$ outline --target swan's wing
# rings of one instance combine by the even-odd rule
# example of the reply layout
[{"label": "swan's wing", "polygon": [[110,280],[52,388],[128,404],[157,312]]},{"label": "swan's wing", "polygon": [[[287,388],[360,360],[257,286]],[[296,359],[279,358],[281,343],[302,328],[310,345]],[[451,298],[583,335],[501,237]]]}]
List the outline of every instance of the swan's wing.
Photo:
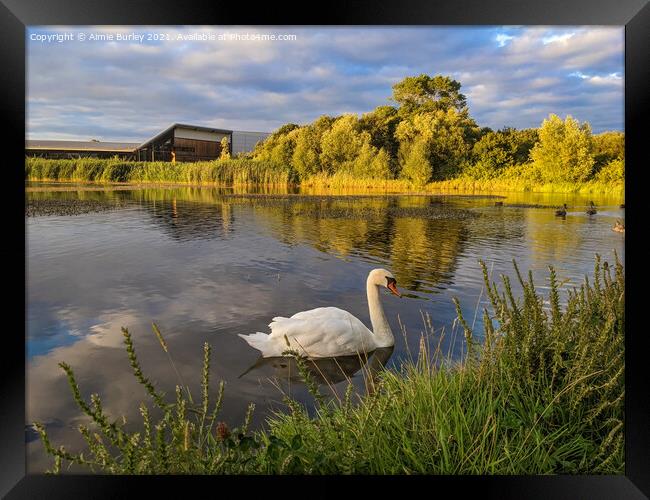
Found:
[{"label": "swan's wing", "polygon": [[[366,326],[356,317],[347,311],[334,307],[322,307],[296,313],[290,318],[279,317],[275,318],[269,326],[273,331],[274,326],[282,324],[293,324],[298,325],[297,321],[302,321],[307,323],[300,323],[300,325],[311,326],[321,325],[330,327],[330,331],[334,331],[339,335],[344,331],[350,329],[366,332],[369,332]],[[336,322],[342,322],[340,325]],[[335,330],[338,327],[340,331]]]},{"label": "swan's wing", "polygon": [[304,311],[289,318],[276,318],[269,326],[271,330],[270,338],[277,342],[287,343],[284,338],[286,336],[290,343],[292,349],[296,349],[299,353],[314,357],[326,357],[344,354],[351,354],[359,350],[364,351],[370,349],[371,344],[371,333],[360,320],[346,311],[336,308],[318,308],[308,311]]},{"label": "swan's wing", "polygon": [[339,308],[333,307],[322,307],[296,313],[290,319],[310,319],[330,318],[351,319],[359,321],[357,318],[348,312]]}]

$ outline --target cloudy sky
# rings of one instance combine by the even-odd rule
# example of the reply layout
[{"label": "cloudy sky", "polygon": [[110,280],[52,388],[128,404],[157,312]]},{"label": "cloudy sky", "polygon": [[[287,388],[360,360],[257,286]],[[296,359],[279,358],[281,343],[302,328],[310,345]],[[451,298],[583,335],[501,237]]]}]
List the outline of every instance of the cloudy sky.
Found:
[{"label": "cloudy sky", "polygon": [[[590,122],[594,132],[624,129],[624,27],[492,27],[286,28],[154,27],[29,27],[27,34],[27,138],[141,142],[175,122],[242,130],[271,131],[288,122],[305,124],[324,114],[363,113],[390,102],[391,86],[405,77],[423,73],[448,75],[461,82],[472,115],[482,127],[537,127],[550,112]],[[260,40],[271,35],[292,39]]]}]

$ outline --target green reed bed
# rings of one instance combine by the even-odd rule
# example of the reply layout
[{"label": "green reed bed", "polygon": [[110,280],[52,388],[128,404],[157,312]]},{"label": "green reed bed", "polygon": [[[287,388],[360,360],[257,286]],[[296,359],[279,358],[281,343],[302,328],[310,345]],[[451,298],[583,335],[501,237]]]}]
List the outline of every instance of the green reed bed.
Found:
[{"label": "green reed bed", "polygon": [[499,177],[491,179],[476,179],[466,176],[462,176],[440,181],[434,181],[424,185],[418,185],[406,179],[383,179],[359,177],[346,173],[337,173],[329,175],[323,174],[310,176],[300,182],[300,186],[308,191],[318,192],[318,190],[337,189],[348,189],[357,192],[367,190],[395,192],[462,192],[466,193],[481,192],[525,192],[558,193],[605,194],[623,197],[625,190],[624,180],[606,181],[593,180],[582,182],[552,182],[546,183],[519,177]]},{"label": "green reed bed", "polygon": [[[309,376],[308,360],[297,358],[298,366],[316,403],[315,412],[286,397],[287,410],[269,417],[267,431],[248,431],[252,405],[241,428],[230,429],[218,419],[224,386],[210,387],[210,346],[205,344],[201,400],[192,404],[190,389],[177,387],[175,400],[170,400],[155,388],[142,372],[128,330],[123,330],[127,352],[136,377],[144,386],[162,416],[154,422],[147,404],[141,405],[142,423],[138,432],[128,433],[120,419],[113,421],[103,412],[99,395],[92,395],[88,404],[77,385],[72,368],[62,362],[79,409],[94,421],[92,427],[79,427],[88,447],[81,455],[51,444],[44,427],[36,424],[47,452],[54,457],[53,472],[59,472],[71,462],[99,472],[134,474],[163,473],[286,473],[477,474],[624,473],[623,418],[624,378],[624,270],[617,257],[613,266],[596,258],[593,277],[569,293],[562,307],[555,271],[550,267],[548,298],[537,292],[530,273],[524,278],[515,266],[515,275],[523,290],[523,297],[514,298],[509,278],[504,276],[500,287],[491,282],[484,264],[485,294],[491,306],[483,311],[485,329],[479,338],[468,325],[456,300],[458,331],[464,334],[468,353],[460,362],[453,362],[439,349],[441,336],[428,326],[416,358],[403,363],[398,371],[387,370],[367,379],[368,395],[354,397],[351,384],[343,396],[332,397]],[[164,350],[168,349],[159,331],[154,329]]]},{"label": "green reed bed", "polygon": [[141,162],[123,161],[116,159],[102,159],[86,158],[57,160],[37,158],[26,158],[25,167],[25,180],[41,180],[99,182],[160,183],[211,184],[234,185],[246,184],[283,185],[290,183],[290,172],[269,162],[244,159],[233,159],[191,163],[151,162]]},{"label": "green reed bed", "polygon": [[28,157],[25,164],[25,180],[113,183],[165,183],[203,185],[223,185],[232,186],[253,185],[270,187],[287,186],[298,184],[308,192],[318,193],[332,189],[358,191],[399,192],[438,192],[443,191],[472,192],[481,191],[570,193],[624,195],[624,181],[601,181],[541,183],[521,177],[508,177],[489,179],[475,179],[464,176],[430,183],[421,186],[403,178],[395,179],[360,177],[348,173],[318,174],[300,180],[290,166],[281,167],[269,161],[240,158],[190,163],[152,162],[137,162],[114,159],[102,159],[86,158],[58,160]]},{"label": "green reed bed", "polygon": [[544,182],[515,177],[499,177],[491,179],[477,179],[463,176],[446,180],[433,182],[427,185],[428,190],[455,191],[471,192],[478,191],[525,192],[552,193],[606,194],[618,196],[623,196],[625,192],[624,180],[607,181],[595,180],[580,182]]}]

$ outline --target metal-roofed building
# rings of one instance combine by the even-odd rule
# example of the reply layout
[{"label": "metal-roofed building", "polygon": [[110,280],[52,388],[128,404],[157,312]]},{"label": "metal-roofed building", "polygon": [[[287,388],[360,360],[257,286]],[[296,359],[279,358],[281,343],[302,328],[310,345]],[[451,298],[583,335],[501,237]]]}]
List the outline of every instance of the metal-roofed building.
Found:
[{"label": "metal-roofed building", "polygon": [[139,145],[136,150],[136,159],[143,161],[201,161],[217,159],[221,154],[221,142],[225,137],[231,145],[233,131],[221,129],[175,123],[152,138]]},{"label": "metal-roofed building", "polygon": [[89,141],[70,141],[26,140],[25,155],[49,158],[75,158],[84,157],[107,158],[116,156],[126,160],[180,162],[207,161],[219,158],[221,154],[221,142],[226,137],[229,147],[229,151],[232,155],[252,151],[257,143],[266,139],[271,133],[238,131],[193,125],[174,123],[160,133],[140,144],[132,143]]},{"label": "metal-roofed building", "polygon": [[26,140],[25,149],[26,155],[30,156],[47,158],[66,159],[83,157],[106,158],[117,156],[124,159],[135,160],[135,150],[138,146],[138,143],[86,141],[44,140]]}]

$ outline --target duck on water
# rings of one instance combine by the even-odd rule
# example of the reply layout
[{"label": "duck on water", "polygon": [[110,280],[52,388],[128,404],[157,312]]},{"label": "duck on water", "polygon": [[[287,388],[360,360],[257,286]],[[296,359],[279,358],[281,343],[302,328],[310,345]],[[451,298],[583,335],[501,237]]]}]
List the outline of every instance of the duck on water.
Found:
[{"label": "duck on water", "polygon": [[594,201],[589,201],[590,205],[586,211],[587,214],[590,215],[595,215],[597,212],[597,210],[593,202]]}]

